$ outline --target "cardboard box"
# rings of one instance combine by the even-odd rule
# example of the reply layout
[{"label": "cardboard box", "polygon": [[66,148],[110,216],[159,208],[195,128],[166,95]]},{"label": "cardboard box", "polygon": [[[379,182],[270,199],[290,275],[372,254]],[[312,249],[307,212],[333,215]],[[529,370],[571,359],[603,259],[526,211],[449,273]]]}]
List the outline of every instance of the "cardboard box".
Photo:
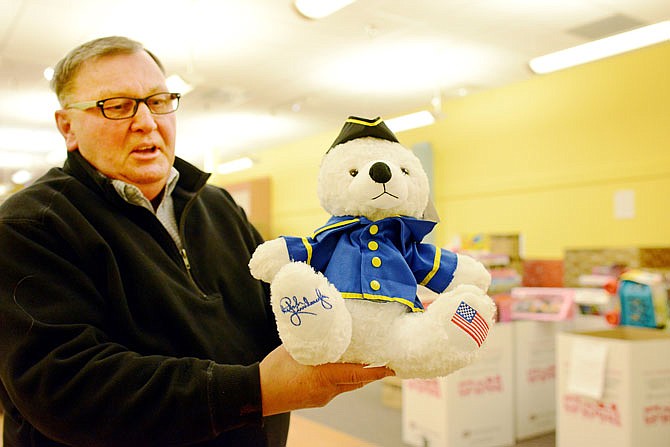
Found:
[{"label": "cardboard box", "polygon": [[515,363],[515,417],[516,439],[521,440],[537,436],[554,431],[556,426],[556,407],[555,403],[556,387],[556,338],[562,327],[562,322],[522,321],[514,321]]},{"label": "cardboard box", "polygon": [[527,287],[563,287],[564,272],[562,260],[536,260],[526,260],[522,261],[523,268],[522,281],[522,286]]},{"label": "cardboard box", "polygon": [[396,377],[393,376],[387,377],[381,380],[381,402],[386,406],[395,409],[401,409],[402,403],[402,380]]},{"label": "cardboard box", "polygon": [[518,234],[490,234],[490,253],[503,254],[509,256],[510,260],[517,260],[523,257],[523,244],[521,236]]},{"label": "cardboard box", "polygon": [[511,323],[497,323],[492,327],[484,349],[478,361],[446,377],[428,380],[404,380],[402,386],[402,431],[403,441],[409,445],[438,447],[442,446],[457,447],[499,447],[515,445],[514,432],[513,344],[513,328]]},{"label": "cardboard box", "polygon": [[670,439],[670,333],[654,329],[630,327],[620,327],[610,330],[559,334],[557,351],[557,447],[589,447],[595,445],[613,447],[668,447]]},{"label": "cardboard box", "polygon": [[666,272],[670,269],[670,247],[626,247],[622,248],[571,249],[565,250],[564,261],[564,287],[579,287],[579,275],[592,273],[595,267],[621,265],[631,268],[638,268],[651,271]]},{"label": "cardboard box", "polygon": [[580,332],[605,331],[613,329],[615,326],[609,323],[605,317],[601,315],[594,315],[576,314],[573,319],[561,323],[561,332]]},{"label": "cardboard box", "polygon": [[505,255],[506,261],[503,265],[507,265],[510,260],[517,260],[523,257],[523,238],[518,234],[491,234],[478,233],[474,234],[464,234],[460,236],[461,249],[467,252],[471,252],[478,254]]},{"label": "cardboard box", "polygon": [[556,346],[558,334],[568,331],[599,330],[608,330],[612,328],[602,316],[576,315],[573,319],[565,321],[514,321],[515,383],[515,432],[517,440],[524,440],[554,431],[556,427]]}]

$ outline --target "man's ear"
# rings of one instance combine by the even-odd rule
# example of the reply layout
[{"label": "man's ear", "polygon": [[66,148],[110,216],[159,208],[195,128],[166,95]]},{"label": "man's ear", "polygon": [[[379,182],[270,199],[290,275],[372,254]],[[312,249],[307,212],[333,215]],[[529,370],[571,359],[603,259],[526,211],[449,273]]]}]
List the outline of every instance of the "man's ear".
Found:
[{"label": "man's ear", "polygon": [[78,144],[74,129],[73,128],[70,116],[67,110],[57,110],[55,113],[55,118],[58,129],[65,139],[66,147],[68,151],[73,151],[78,149]]}]

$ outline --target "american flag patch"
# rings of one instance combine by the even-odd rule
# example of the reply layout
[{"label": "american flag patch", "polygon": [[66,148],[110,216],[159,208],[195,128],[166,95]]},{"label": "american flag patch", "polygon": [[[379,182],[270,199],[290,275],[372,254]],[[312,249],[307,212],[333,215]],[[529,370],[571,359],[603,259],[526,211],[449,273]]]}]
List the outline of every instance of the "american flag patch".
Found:
[{"label": "american flag patch", "polygon": [[451,321],[467,333],[470,337],[474,339],[478,346],[481,346],[487,336],[489,329],[487,322],[478,314],[476,310],[463,301],[459,305]]}]

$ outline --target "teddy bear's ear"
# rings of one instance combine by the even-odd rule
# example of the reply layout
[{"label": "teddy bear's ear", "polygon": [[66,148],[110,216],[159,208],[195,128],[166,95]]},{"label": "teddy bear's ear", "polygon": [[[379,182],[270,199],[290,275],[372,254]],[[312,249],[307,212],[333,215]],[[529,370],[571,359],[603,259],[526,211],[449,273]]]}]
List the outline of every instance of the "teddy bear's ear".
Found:
[{"label": "teddy bear's ear", "polygon": [[349,116],[339,134],[331,146],[327,151],[338,145],[356,139],[366,137],[372,137],[394,142],[399,143],[398,139],[383,121],[381,117],[371,119]]},{"label": "teddy bear's ear", "polygon": [[438,223],[440,222],[440,219],[437,211],[432,201],[432,200],[429,199],[425,209],[424,210],[422,218],[426,220]]}]

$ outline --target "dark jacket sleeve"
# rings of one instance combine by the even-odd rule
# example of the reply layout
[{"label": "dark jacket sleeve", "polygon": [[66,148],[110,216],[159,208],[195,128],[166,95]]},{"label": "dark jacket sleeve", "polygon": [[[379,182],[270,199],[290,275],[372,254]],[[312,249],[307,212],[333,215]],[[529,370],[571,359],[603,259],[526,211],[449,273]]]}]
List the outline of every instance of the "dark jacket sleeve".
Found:
[{"label": "dark jacket sleeve", "polygon": [[[110,297],[124,296],[131,285],[114,280],[122,266],[106,261],[110,255],[104,242],[90,244],[101,238],[92,227],[73,228],[67,216],[46,218],[47,211],[37,218],[1,218],[0,223],[0,246],[3,252],[0,263],[0,376],[5,394],[20,415],[46,437],[67,445],[184,445],[216,438],[222,433],[242,427],[263,425],[258,362],[216,362],[205,355],[192,357],[161,354],[163,341],[157,340],[156,352],[133,350],[111,333],[115,325],[123,324],[125,331],[132,335],[133,327],[132,302],[127,304],[129,315],[124,315]],[[154,325],[162,326],[159,309]],[[153,340],[143,340],[150,347]]]}]

